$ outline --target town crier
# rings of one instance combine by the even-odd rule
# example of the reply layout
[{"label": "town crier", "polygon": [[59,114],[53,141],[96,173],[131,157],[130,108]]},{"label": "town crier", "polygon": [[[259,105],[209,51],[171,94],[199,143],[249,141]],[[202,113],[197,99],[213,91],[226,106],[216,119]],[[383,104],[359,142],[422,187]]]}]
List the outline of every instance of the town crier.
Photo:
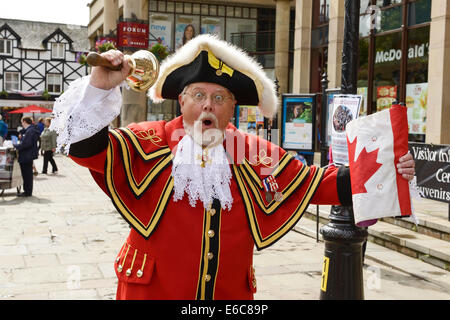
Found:
[{"label": "town crier", "polygon": [[[230,123],[236,105],[257,105],[264,116],[270,118],[277,112],[278,104],[274,84],[255,61],[240,49],[210,35],[200,35],[190,41],[162,63],[158,80],[149,92],[149,96],[155,103],[167,99],[178,99],[183,115],[170,121],[153,121],[130,124],[126,127],[109,130],[108,125],[119,114],[122,103],[120,85],[131,70],[122,52],[112,50],[101,54],[115,65],[123,64],[122,71],[114,71],[101,67],[93,67],[91,75],[74,81],[55,104],[52,128],[59,133],[58,144],[63,146],[75,162],[90,169],[94,179],[109,197],[117,210],[132,228],[122,247],[118,251],[114,267],[118,278],[117,299],[252,299],[257,289],[253,263],[253,248],[260,250],[272,245],[292,229],[302,216],[309,203],[351,205],[351,191],[349,170],[346,166],[322,168],[304,165],[280,147],[251,134],[243,133]],[[414,169],[411,155],[406,155],[400,161],[405,179],[411,179]]]}]

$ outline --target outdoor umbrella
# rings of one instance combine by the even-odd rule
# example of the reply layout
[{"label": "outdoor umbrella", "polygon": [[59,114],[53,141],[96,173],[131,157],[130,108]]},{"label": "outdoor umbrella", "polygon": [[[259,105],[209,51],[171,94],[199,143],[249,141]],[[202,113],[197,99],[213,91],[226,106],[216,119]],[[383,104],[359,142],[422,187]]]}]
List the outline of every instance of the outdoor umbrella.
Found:
[{"label": "outdoor umbrella", "polygon": [[22,108],[9,112],[10,113],[51,113],[52,111],[52,110],[41,107],[35,105],[32,105]]}]

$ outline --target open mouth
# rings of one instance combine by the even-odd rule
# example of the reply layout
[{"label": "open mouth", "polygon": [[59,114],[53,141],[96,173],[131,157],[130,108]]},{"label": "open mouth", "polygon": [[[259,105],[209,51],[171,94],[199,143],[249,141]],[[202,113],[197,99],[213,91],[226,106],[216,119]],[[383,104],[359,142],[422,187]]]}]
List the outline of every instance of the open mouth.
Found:
[{"label": "open mouth", "polygon": [[215,127],[214,121],[211,119],[203,119],[202,122],[202,127],[205,129],[211,128]]}]

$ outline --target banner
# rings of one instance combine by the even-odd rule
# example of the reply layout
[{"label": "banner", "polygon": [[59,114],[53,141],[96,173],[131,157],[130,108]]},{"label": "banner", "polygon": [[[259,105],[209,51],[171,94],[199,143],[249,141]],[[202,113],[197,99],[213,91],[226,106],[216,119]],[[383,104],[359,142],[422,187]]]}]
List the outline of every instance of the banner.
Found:
[{"label": "banner", "polygon": [[128,22],[119,22],[117,29],[118,47],[131,47],[144,49],[148,49],[149,43],[148,38],[149,40],[149,25],[144,23]]},{"label": "banner", "polygon": [[337,164],[348,164],[348,151],[347,147],[346,126],[350,121],[358,117],[362,99],[362,96],[358,95],[334,95],[333,100],[333,111],[331,117],[331,145],[333,162]]},{"label": "banner", "polygon": [[417,186],[422,197],[442,202],[450,203],[450,145],[433,145],[422,143],[415,143],[409,142],[409,149],[415,161],[415,166],[417,181]]}]

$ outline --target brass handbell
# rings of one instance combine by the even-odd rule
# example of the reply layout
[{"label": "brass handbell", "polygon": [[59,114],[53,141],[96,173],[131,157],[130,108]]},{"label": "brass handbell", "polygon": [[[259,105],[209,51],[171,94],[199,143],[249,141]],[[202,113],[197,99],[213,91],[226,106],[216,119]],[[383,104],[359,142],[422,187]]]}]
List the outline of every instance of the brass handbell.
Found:
[{"label": "brass handbell", "polygon": [[[159,62],[155,56],[150,51],[144,50],[139,50],[132,54],[131,56],[125,55],[125,58],[130,57],[129,61],[131,69],[130,73],[127,77],[126,80],[131,89],[140,92],[144,92],[150,88],[157,80],[159,72]],[[90,52],[86,58],[87,63],[92,66],[102,66],[117,71],[121,69],[123,65],[114,66],[105,58],[95,52]]]}]

